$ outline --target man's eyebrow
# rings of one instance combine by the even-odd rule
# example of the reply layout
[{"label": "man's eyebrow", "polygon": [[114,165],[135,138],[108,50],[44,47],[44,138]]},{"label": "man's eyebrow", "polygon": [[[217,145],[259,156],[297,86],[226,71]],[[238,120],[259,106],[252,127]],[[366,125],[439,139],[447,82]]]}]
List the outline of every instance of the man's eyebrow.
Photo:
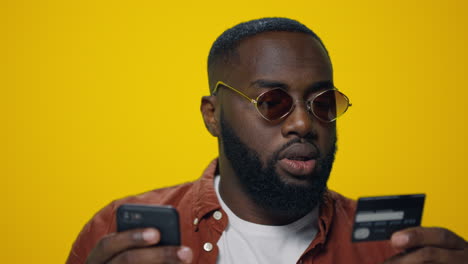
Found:
[{"label": "man's eyebrow", "polygon": [[[250,86],[256,86],[262,88],[282,88],[287,90],[289,87],[288,85],[280,81],[270,80],[260,79],[250,83]],[[332,88],[334,87],[333,81],[329,80],[326,80],[322,81],[316,82],[307,87],[306,92],[309,93],[321,90],[323,89]]]},{"label": "man's eyebrow", "polygon": [[250,83],[250,87],[255,86],[262,88],[280,88],[287,89],[288,87],[288,85],[284,83],[279,81],[272,80],[258,79],[260,80],[256,80]]},{"label": "man's eyebrow", "polygon": [[307,88],[307,91],[308,93],[318,91],[318,90],[334,88],[334,86],[333,81],[329,80],[324,80],[326,81],[321,81],[314,83]]}]

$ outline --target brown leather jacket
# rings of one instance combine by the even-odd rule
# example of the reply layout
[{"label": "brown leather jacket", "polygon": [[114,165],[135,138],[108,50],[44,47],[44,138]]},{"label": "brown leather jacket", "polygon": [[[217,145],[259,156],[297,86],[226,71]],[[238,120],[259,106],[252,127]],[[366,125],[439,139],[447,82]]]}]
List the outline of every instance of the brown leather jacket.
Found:
[{"label": "brown leather jacket", "polygon": [[[182,237],[182,244],[191,247],[194,253],[194,263],[201,263],[206,264],[215,263],[218,255],[218,249],[216,245],[223,231],[227,226],[228,220],[217,199],[213,182],[214,176],[217,171],[217,160],[214,160],[208,167],[198,181],[167,188],[159,189],[115,201],[110,204],[97,213],[85,226],[74,243],[66,264],[80,264],[85,263],[87,256],[99,240],[105,235],[116,231],[115,213],[118,206],[125,203],[164,205],[171,205],[179,211]],[[357,202],[346,198],[332,191],[327,191],[320,208],[319,225],[319,230],[317,235],[299,260],[291,260],[291,262],[320,264],[342,263],[349,264],[375,264],[380,263],[397,252],[392,249],[388,241],[378,242],[351,243],[351,232]]]}]

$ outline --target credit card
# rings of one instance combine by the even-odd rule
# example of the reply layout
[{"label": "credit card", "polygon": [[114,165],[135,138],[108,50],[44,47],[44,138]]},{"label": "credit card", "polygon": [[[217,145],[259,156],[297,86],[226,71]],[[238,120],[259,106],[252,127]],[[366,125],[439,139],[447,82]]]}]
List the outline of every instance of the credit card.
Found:
[{"label": "credit card", "polygon": [[389,239],[393,233],[399,230],[411,227],[420,226],[421,222],[425,198],[425,194],[413,194],[411,195],[381,196],[375,197],[364,197],[358,199],[357,206],[352,235],[352,242],[376,241]]}]

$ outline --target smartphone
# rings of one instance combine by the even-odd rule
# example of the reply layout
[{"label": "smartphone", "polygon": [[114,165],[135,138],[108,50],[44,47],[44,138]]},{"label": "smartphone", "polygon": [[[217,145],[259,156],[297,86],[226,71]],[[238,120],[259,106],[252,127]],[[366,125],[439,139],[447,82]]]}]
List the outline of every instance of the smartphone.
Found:
[{"label": "smartphone", "polygon": [[117,231],[119,232],[139,228],[145,228],[152,227],[158,229],[161,234],[161,238],[157,246],[180,246],[181,242],[180,236],[179,217],[177,210],[170,206],[138,205],[140,204],[122,204],[117,210],[116,218],[117,222]]}]

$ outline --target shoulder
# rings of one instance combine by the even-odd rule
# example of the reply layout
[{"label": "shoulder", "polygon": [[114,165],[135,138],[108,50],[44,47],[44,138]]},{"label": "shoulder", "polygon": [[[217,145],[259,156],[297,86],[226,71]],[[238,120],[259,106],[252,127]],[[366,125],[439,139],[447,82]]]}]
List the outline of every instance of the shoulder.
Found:
[{"label": "shoulder", "polygon": [[83,263],[90,252],[101,238],[108,234],[116,231],[116,223],[115,216],[117,208],[121,205],[126,203],[135,204],[171,205],[177,208],[179,204],[187,202],[191,199],[191,194],[194,183],[192,182],[169,187],[153,190],[136,195],[134,195],[119,199],[113,201],[96,213],[86,224],[81,231],[74,243],[66,264]]},{"label": "shoulder", "polygon": [[139,194],[130,196],[115,200],[98,212],[90,221],[98,221],[102,218],[107,219],[102,222],[108,224],[107,233],[114,232],[116,228],[115,223],[115,215],[116,211],[120,205],[125,204],[161,205],[170,205],[177,208],[182,203],[187,203],[192,199],[190,194],[193,192],[193,188],[194,182],[191,182],[164,188],[156,189]]},{"label": "shoulder", "polygon": [[357,205],[356,201],[334,191],[328,189],[327,194],[327,195],[332,202],[333,204],[334,211],[334,215],[336,215],[335,220],[343,221],[348,225],[352,225]]},{"label": "shoulder", "polygon": [[183,200],[187,199],[187,195],[193,192],[193,188],[194,182],[190,182],[182,184],[164,188],[156,189],[139,194],[130,196],[113,201],[110,205],[114,209],[122,204],[128,203],[137,204],[169,205],[176,206]]},{"label": "shoulder", "polygon": [[119,206],[123,204],[134,204],[157,205],[170,205],[176,207],[182,202],[184,202],[190,199],[189,194],[192,192],[193,182],[189,182],[191,183],[187,183],[159,189],[156,189],[139,194],[129,196],[119,199],[113,201],[95,214],[91,221],[95,221],[105,217],[109,220],[105,222],[109,225],[109,229],[113,229],[112,222],[108,217],[114,217],[116,211]]}]

